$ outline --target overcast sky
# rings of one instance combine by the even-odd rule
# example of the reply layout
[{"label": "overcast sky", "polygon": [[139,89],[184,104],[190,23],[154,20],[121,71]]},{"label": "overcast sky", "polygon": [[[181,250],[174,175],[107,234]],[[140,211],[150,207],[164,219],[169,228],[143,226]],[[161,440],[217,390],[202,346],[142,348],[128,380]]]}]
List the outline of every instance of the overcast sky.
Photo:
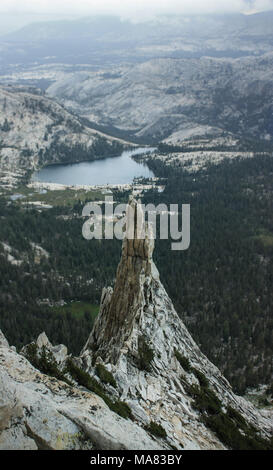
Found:
[{"label": "overcast sky", "polygon": [[55,19],[71,19],[75,17],[85,16],[95,14],[113,14],[132,19],[149,18],[156,15],[169,13],[174,14],[208,13],[241,12],[249,13],[263,11],[273,9],[273,0],[0,0],[0,34],[7,30],[14,29],[28,23],[36,21]]}]

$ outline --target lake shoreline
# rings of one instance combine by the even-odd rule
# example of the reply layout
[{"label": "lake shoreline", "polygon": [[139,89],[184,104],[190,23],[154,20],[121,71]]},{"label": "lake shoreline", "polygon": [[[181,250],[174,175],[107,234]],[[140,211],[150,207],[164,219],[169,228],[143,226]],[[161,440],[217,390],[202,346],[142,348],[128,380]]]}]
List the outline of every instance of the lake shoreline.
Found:
[{"label": "lake shoreline", "polygon": [[[89,160],[78,162],[56,163],[48,165],[32,173],[31,177],[28,183],[31,185],[36,184],[35,187],[46,188],[57,188],[64,189],[68,187],[74,187],[85,189],[97,189],[103,187],[113,187],[118,188],[134,184],[135,178],[142,178],[149,179],[154,177],[154,173],[146,164],[135,161],[133,157],[136,155],[144,155],[155,151],[156,147],[143,147],[136,149],[123,151],[119,156],[109,156],[93,160]],[[51,186],[41,186],[42,183]]]},{"label": "lake shoreline", "polygon": [[109,190],[109,192],[113,190],[126,191],[134,189],[132,188],[143,189],[150,189],[155,187],[156,183],[160,178],[154,177],[150,179],[151,183],[145,184],[138,182],[119,184],[90,185],[67,185],[58,183],[46,182],[42,182],[34,181],[36,182],[31,182],[26,186],[30,189],[46,189],[50,191],[62,191],[68,189],[76,191],[80,190],[84,190],[88,191],[93,190],[100,190],[105,191]]}]

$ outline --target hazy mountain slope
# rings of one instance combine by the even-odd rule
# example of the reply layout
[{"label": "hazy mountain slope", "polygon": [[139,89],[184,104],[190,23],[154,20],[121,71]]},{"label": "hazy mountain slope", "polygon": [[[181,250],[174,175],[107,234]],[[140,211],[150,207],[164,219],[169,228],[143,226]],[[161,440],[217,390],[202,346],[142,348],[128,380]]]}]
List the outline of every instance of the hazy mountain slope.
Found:
[{"label": "hazy mountain slope", "polygon": [[60,21],[32,24],[1,38],[0,42],[1,58],[0,65],[8,68],[10,64],[21,64],[25,66],[37,61],[38,63],[59,62],[73,64],[78,63],[101,64],[128,61],[134,62],[156,57],[199,57],[205,54],[218,57],[223,56],[235,57],[272,51],[272,11],[259,14],[248,16],[242,14],[174,16],[161,16],[149,21],[145,20],[138,22],[123,21],[116,17],[94,17],[71,21]]},{"label": "hazy mountain slope", "polygon": [[209,134],[216,135],[227,131],[239,136],[249,136],[261,139],[271,139],[273,135],[272,119],[273,103],[273,53],[258,58],[245,58],[240,60],[203,58],[199,59],[157,59],[124,69],[119,69],[108,76],[104,73],[89,73],[68,74],[65,79],[61,79],[49,87],[48,93],[78,112],[102,124],[115,126],[135,132],[139,137],[160,140],[178,132],[183,137],[183,130],[196,129],[191,135]]},{"label": "hazy mountain slope", "polygon": [[43,95],[34,89],[19,87],[0,87],[0,168],[3,177],[6,172],[21,173],[49,163],[54,163],[85,160],[91,160],[108,154],[113,155],[118,152],[126,146],[125,142],[103,134],[83,125],[79,119],[53,100]]},{"label": "hazy mountain slope", "polygon": [[240,137],[245,136],[262,139],[270,139],[272,135],[272,94],[273,30],[272,25],[273,11],[248,16],[240,14],[224,15],[162,16],[150,21],[134,23],[113,17],[96,17],[73,21],[34,24],[0,39],[0,74],[2,83],[31,84],[48,90],[49,95],[56,98],[69,109],[97,124],[104,126],[105,132],[124,137],[115,128],[128,131],[128,136],[138,138],[147,143],[167,139],[174,144],[189,136],[220,136],[227,132]]}]

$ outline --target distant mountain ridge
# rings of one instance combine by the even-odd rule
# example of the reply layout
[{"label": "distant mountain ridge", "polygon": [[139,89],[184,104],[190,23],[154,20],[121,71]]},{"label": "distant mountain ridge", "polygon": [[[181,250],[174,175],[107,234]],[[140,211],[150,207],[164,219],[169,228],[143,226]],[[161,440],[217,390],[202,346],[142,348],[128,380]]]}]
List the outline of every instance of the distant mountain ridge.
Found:
[{"label": "distant mountain ridge", "polygon": [[273,137],[272,117],[273,107],[273,51],[260,57],[247,57],[239,59],[220,59],[205,57],[198,59],[154,59],[132,66],[112,68],[112,73],[83,71],[66,73],[58,79],[48,88],[47,93],[74,111],[102,125],[120,128],[145,139],[150,138],[156,142],[170,138],[176,132],[176,144],[188,132],[194,136],[194,128],[198,135],[214,136],[229,132],[238,138],[245,137],[270,141]]},{"label": "distant mountain ridge", "polygon": [[135,23],[112,16],[91,17],[73,21],[60,21],[31,24],[17,31],[1,37],[0,42],[1,54],[0,67],[7,67],[11,64],[31,65],[35,62],[41,64],[49,61],[73,64],[86,63],[100,65],[121,62],[129,62],[133,63],[158,57],[188,58],[199,57],[206,55],[218,57],[234,57],[265,53],[272,50],[272,27],[273,11],[249,15],[238,14],[214,15],[161,16],[152,21],[146,21]]},{"label": "distant mountain ridge", "polygon": [[50,22],[29,25],[18,31],[0,38],[0,83],[24,84],[38,86],[71,111],[88,120],[105,133],[111,133],[123,139],[141,143],[154,144],[166,139],[173,144],[179,144],[188,136],[214,137],[230,135],[235,139],[250,138],[254,140],[271,141],[273,135],[272,120],[272,104],[273,11],[249,15],[237,14],[213,15],[161,16],[149,21],[135,23],[112,16],[101,16],[72,21]]},{"label": "distant mountain ridge", "polygon": [[[133,21],[121,19],[117,16],[105,15],[81,18],[83,19],[64,21],[53,21],[34,23],[28,25],[14,32],[1,36],[5,40],[20,40],[27,41],[64,38],[87,37],[97,37],[102,38],[104,34],[110,35],[118,32],[120,37],[124,34],[129,33],[131,37],[139,37],[141,33],[145,33],[147,37],[152,37],[155,31],[161,30],[163,37],[168,33],[173,37],[179,33],[197,33],[202,36],[206,36],[213,33],[219,33],[224,25],[228,29],[227,33],[239,32],[243,33],[247,30],[249,34],[260,35],[272,34],[272,24],[273,10],[270,11],[247,15],[240,13],[227,14],[179,15],[157,16],[153,20]],[[209,25],[209,30],[200,30],[200,25]]]}]

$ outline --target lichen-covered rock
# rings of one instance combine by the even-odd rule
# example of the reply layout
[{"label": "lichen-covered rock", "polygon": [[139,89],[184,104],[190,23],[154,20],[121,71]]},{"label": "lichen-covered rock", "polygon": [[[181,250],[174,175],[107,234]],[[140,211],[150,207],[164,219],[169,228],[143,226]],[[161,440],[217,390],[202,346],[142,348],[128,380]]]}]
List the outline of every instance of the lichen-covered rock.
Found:
[{"label": "lichen-covered rock", "polygon": [[126,449],[163,449],[165,445],[151,438],[143,428],[130,420],[123,419],[115,413],[111,411],[102,399],[93,393],[87,392],[45,375],[36,370],[25,358],[9,348],[0,348],[0,449],[51,449],[55,450],[66,449],[107,449],[111,450]]}]

